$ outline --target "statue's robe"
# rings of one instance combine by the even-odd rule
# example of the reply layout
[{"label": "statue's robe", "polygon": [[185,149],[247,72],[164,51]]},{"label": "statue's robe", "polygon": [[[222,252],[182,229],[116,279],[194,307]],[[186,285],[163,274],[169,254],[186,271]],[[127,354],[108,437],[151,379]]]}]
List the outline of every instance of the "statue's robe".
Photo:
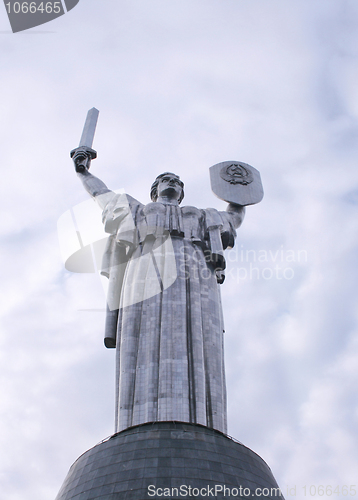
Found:
[{"label": "statue's robe", "polygon": [[108,310],[105,345],[117,348],[116,431],[147,422],[158,421],[178,421],[202,424],[227,433],[226,389],[224,365],[223,337],[224,329],[219,286],[225,265],[222,249],[233,246],[238,220],[234,213],[218,211],[214,209],[201,210],[190,206],[182,207],[153,202],[145,206],[127,195],[114,195],[103,211],[105,230],[111,234],[104,260],[104,273],[109,277]]}]

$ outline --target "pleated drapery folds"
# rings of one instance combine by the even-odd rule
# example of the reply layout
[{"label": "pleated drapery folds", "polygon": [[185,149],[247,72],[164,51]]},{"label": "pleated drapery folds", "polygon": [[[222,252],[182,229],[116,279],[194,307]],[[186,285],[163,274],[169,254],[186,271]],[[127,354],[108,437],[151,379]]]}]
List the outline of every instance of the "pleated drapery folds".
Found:
[{"label": "pleated drapery folds", "polygon": [[[109,301],[109,317],[106,335],[110,347],[116,345],[117,352],[116,419],[116,432],[145,422],[162,421],[178,421],[202,424],[225,433],[227,429],[226,398],[223,341],[224,330],[218,277],[225,267],[221,241],[232,244],[236,235],[232,213],[155,203],[144,206],[129,196],[116,195],[104,211],[105,228],[111,235],[105,260],[105,274],[110,278]],[[122,261],[118,260],[119,251],[122,255]]]}]

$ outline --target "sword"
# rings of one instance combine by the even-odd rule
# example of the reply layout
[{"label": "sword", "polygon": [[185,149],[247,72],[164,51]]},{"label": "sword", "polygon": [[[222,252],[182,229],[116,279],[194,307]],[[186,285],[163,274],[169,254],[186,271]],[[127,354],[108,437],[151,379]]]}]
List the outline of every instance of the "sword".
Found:
[{"label": "sword", "polygon": [[70,152],[70,157],[72,158],[76,155],[75,161],[76,165],[76,171],[81,172],[89,168],[91,160],[95,159],[97,157],[97,153],[92,147],[94,136],[98,118],[99,112],[96,108],[93,108],[88,111],[85,123],[79,145],[79,147],[74,149]]}]

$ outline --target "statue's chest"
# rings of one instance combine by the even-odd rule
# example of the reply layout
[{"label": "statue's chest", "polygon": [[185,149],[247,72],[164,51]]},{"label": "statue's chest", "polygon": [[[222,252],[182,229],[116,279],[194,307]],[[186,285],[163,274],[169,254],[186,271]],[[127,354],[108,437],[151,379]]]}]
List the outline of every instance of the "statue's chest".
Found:
[{"label": "statue's chest", "polygon": [[174,236],[179,236],[187,238],[201,238],[203,233],[204,217],[203,211],[191,206],[182,207],[170,205],[165,205],[157,202],[155,203],[151,203],[143,207],[141,217],[141,225],[145,224],[150,233],[155,234],[162,231],[169,231],[170,234]]}]

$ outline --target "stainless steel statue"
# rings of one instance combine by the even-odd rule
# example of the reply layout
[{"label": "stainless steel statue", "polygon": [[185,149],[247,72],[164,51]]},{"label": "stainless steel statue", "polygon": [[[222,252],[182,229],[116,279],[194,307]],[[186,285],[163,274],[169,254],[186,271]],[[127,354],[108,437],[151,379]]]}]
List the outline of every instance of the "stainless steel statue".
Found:
[{"label": "stainless steel statue", "polygon": [[[228,205],[226,212],[180,205],[184,195],[184,184],[177,175],[167,172],[157,176],[151,188],[151,203],[143,204],[128,195],[119,195],[109,190],[103,182],[91,174],[88,169],[94,156],[90,143],[71,152],[78,175],[87,191],[99,204],[103,210],[103,221],[109,238],[104,258],[104,272],[110,280],[106,329],[106,345],[117,349],[117,378],[116,431],[147,422],[158,421],[179,421],[201,424],[227,433],[226,393],[223,343],[224,329],[219,285],[224,281],[225,261],[223,251],[229,247],[233,247],[237,229],[243,222],[245,207],[237,201]],[[245,183],[247,179],[247,165],[233,162],[220,167],[226,169],[221,181],[226,182],[225,175],[232,175],[238,181],[240,169],[244,168]],[[212,173],[212,186],[215,191],[216,177]]]}]

